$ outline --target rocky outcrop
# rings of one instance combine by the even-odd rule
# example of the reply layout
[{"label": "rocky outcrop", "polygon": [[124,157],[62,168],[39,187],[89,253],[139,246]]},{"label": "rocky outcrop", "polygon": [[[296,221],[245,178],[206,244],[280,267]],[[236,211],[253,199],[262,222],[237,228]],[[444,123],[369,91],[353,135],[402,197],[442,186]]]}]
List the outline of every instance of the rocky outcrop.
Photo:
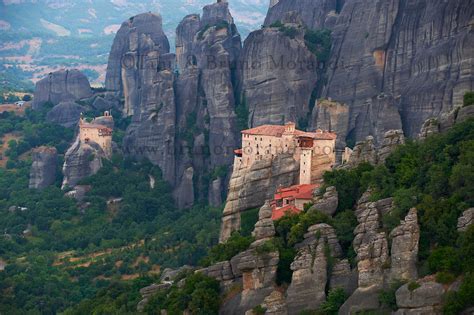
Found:
[{"label": "rocky outcrop", "polygon": [[348,133],[349,125],[349,107],[345,104],[333,101],[334,100],[318,100],[312,112],[311,125],[312,130],[318,129],[331,131],[337,133],[336,148],[339,150],[343,150],[346,145],[346,137]]},{"label": "rocky outcrop", "polygon": [[390,232],[390,238],[392,239],[391,246],[391,262],[390,266],[391,275],[391,279],[406,280],[412,280],[417,279],[418,244],[419,246],[420,229],[418,223],[417,212],[416,208],[412,208],[399,226],[398,226]]},{"label": "rocky outcrop", "polygon": [[266,309],[265,315],[287,315],[288,313],[285,297],[285,295],[281,292],[275,289],[272,293],[265,298],[263,304],[262,302],[262,307]]},{"label": "rocky outcrop", "polygon": [[419,287],[410,291],[409,284],[405,284],[396,291],[396,300],[399,310],[394,314],[401,315],[413,315],[417,314],[426,315],[430,314],[431,315],[442,314],[442,310],[443,296],[445,292],[443,285],[435,282],[426,282],[422,283],[419,283]]},{"label": "rocky outcrop", "polygon": [[365,141],[361,141],[356,144],[347,162],[343,167],[355,167],[360,164],[365,162],[374,165],[379,164],[383,164],[388,156],[400,145],[405,144],[405,138],[402,130],[388,130],[384,135],[381,141],[381,146],[376,147],[373,136],[367,136]]},{"label": "rocky outcrop", "polygon": [[267,240],[271,239],[275,234],[275,230],[272,218],[272,209],[268,201],[259,209],[259,218],[255,225],[254,230],[252,234],[256,241]]},{"label": "rocky outcrop", "polygon": [[226,241],[234,231],[240,230],[240,213],[246,210],[261,206],[264,201],[272,198],[275,191],[279,186],[288,187],[296,183],[299,173],[299,163],[289,154],[285,154],[277,156],[273,159],[268,159],[257,161],[249,168],[239,168],[237,163],[229,183],[229,190],[227,199],[223,214],[220,236],[220,242]]},{"label": "rocky outcrop", "polygon": [[85,112],[87,110],[83,106],[71,101],[65,101],[67,102],[62,102],[52,108],[47,114],[46,118],[49,122],[61,125],[68,128],[76,127],[79,121],[81,113]]},{"label": "rocky outcrop", "polygon": [[342,5],[343,1],[333,0],[303,0],[299,1],[287,0],[281,0],[271,5],[263,25],[268,26],[278,21],[282,21],[288,12],[295,12],[300,16],[306,26],[312,29],[319,29],[332,26],[336,18],[336,11],[338,11]]},{"label": "rocky outcrop", "polygon": [[305,44],[304,38],[304,31],[301,27],[291,24],[295,31],[295,36],[288,36],[278,28],[265,28],[251,33],[245,41],[242,55],[243,75],[242,81],[243,91],[249,111],[249,126],[253,127],[265,124],[283,124],[290,121],[295,122],[306,120],[310,110],[309,106],[312,93],[318,79],[317,70],[318,65],[315,55],[309,51]]},{"label": "rocky outcrop", "polygon": [[149,80],[153,78],[146,74],[156,72],[158,65],[158,59],[160,55],[169,53],[169,43],[167,38],[162,29],[162,19],[160,15],[149,13],[143,13],[130,18],[122,24],[116,35],[109,55],[105,85],[106,89],[121,97],[125,97],[125,102],[123,110],[126,115],[133,115],[135,109],[139,107],[142,102],[141,98],[144,76],[147,76]]},{"label": "rocky outcrop", "polygon": [[360,164],[365,162],[374,165],[377,163],[377,153],[376,148],[374,142],[374,138],[371,136],[367,136],[365,141],[361,141],[356,144],[347,162],[346,167],[355,167]]},{"label": "rocky outcrop", "polygon": [[378,150],[377,161],[379,164],[384,163],[386,159],[399,145],[403,145],[405,142],[405,138],[402,130],[389,130],[384,134],[381,146]]},{"label": "rocky outcrop", "polygon": [[326,191],[323,193],[318,190],[315,194],[317,195],[313,199],[313,206],[307,211],[318,211],[323,213],[329,216],[333,216],[337,210],[338,204],[338,193],[335,186],[326,187]]},{"label": "rocky outcrop", "polygon": [[470,105],[471,106],[465,106],[461,108],[457,108],[451,111],[446,113],[442,113],[438,118],[430,118],[426,120],[423,124],[420,132],[418,136],[419,139],[423,140],[431,135],[447,131],[455,125],[455,124],[463,122],[473,117],[474,117],[474,106]]},{"label": "rocky outcrop", "polygon": [[471,225],[474,223],[474,208],[469,208],[463,212],[462,216],[458,218],[457,229],[462,232],[466,231],[469,227]]},{"label": "rocky outcrop", "polygon": [[54,184],[56,177],[56,171],[58,159],[57,158],[57,150],[53,147],[47,147],[43,146],[34,149],[32,153],[32,163],[30,172],[29,185],[29,189],[41,189],[45,188],[50,185]]},{"label": "rocky outcrop", "polygon": [[375,310],[379,309],[378,295],[385,282],[385,275],[388,270],[390,260],[389,256],[387,235],[381,228],[381,221],[382,215],[391,211],[394,201],[390,198],[381,200],[374,202],[370,202],[371,191],[368,191],[359,199],[355,213],[359,224],[354,231],[355,237],[353,242],[353,246],[357,256],[358,286],[354,292],[341,307],[339,311],[340,314],[353,314],[359,311],[366,310]]},{"label": "rocky outcrop", "polygon": [[[369,135],[380,136],[386,131],[392,129],[401,129],[400,120],[406,135],[411,137],[417,135],[423,122],[430,117],[435,117],[461,104],[463,93],[473,88],[473,76],[470,58],[473,53],[473,41],[468,39],[472,36],[470,25],[473,9],[468,0],[458,0],[446,2],[425,0],[416,2],[379,0],[370,3],[359,0],[346,0],[332,30],[333,49],[328,70],[328,82],[322,96],[329,97],[349,105],[351,109],[350,126],[357,142]],[[394,96],[387,104],[374,103],[374,98],[381,93]]]},{"label": "rocky outcrop", "polygon": [[279,260],[279,251],[275,249],[266,250],[266,242],[271,242],[275,232],[271,215],[271,209],[268,203],[259,210],[259,219],[252,233],[256,240],[251,244],[249,249],[233,257],[230,262],[232,267],[232,271],[235,278],[242,278],[242,292],[237,295],[225,303],[221,309],[221,314],[243,314],[254,307],[263,303],[267,297],[271,295],[275,285],[277,268]]},{"label": "rocky outcrop", "polygon": [[75,69],[71,70],[62,70],[50,73],[44,78],[36,83],[33,103],[32,107],[36,110],[40,109],[43,104],[47,102],[51,102],[54,105],[67,101],[74,101],[86,98],[92,96],[92,91],[87,77],[78,70]]},{"label": "rocky outcrop", "polygon": [[325,288],[328,281],[328,263],[329,255],[335,258],[341,257],[342,251],[333,228],[326,224],[319,224],[309,227],[303,242],[297,245],[298,251],[294,261],[292,262],[291,267],[293,271],[291,283],[287,291],[287,303],[289,314],[296,314],[303,310],[312,310],[317,309],[326,298]]},{"label": "rocky outcrop", "polygon": [[139,312],[143,312],[145,307],[148,303],[150,298],[158,292],[168,290],[172,285],[172,283],[167,282],[169,283],[153,284],[151,285],[140,289],[140,293],[142,297],[142,301],[141,299],[137,306],[137,311]]},{"label": "rocky outcrop", "polygon": [[63,188],[70,187],[74,187],[82,179],[97,173],[102,166],[102,158],[107,158],[106,154],[99,145],[93,142],[85,143],[81,142],[78,136],[75,141],[67,151],[64,158],[63,171],[64,176],[62,186]]}]

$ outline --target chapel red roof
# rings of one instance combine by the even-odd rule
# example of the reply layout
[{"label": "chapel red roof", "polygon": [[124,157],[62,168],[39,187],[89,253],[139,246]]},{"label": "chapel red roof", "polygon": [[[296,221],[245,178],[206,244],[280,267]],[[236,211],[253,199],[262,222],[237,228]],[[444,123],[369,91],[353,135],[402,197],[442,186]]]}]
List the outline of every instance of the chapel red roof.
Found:
[{"label": "chapel red roof", "polygon": [[287,205],[287,206],[277,209],[273,209],[272,214],[272,220],[277,220],[284,216],[284,215],[288,213],[291,214],[296,214],[301,212],[301,210],[300,210],[293,205]]}]

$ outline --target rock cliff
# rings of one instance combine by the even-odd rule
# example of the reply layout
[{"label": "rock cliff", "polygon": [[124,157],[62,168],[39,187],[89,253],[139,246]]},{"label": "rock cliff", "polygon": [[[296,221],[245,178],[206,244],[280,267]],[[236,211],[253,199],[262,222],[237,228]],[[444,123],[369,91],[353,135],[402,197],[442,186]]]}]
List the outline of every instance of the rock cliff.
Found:
[{"label": "rock cliff", "polygon": [[92,96],[92,91],[87,77],[78,70],[75,69],[71,70],[62,70],[50,73],[49,75],[36,83],[36,84],[32,109],[40,109],[45,102],[51,102],[54,106],[64,101],[74,101],[86,98]]},{"label": "rock cliff", "polygon": [[[417,135],[423,122],[429,117],[438,116],[442,113],[462,104],[461,98],[465,92],[473,88],[472,57],[474,47],[470,25],[474,9],[467,0],[443,1],[395,1],[379,0],[371,3],[359,0],[347,0],[343,5],[332,33],[333,43],[332,54],[328,70],[328,82],[323,93],[323,97],[329,97],[349,105],[351,109],[350,128],[357,142],[371,133],[375,138],[390,129],[403,129],[406,135],[411,136]],[[390,97],[384,102],[378,102],[377,97],[381,92]]]},{"label": "rock cliff", "polygon": [[123,110],[126,115],[134,115],[134,110],[140,106],[142,84],[144,79],[143,75],[159,67],[157,61],[159,55],[169,53],[169,43],[167,38],[162,29],[162,21],[161,16],[150,13],[145,13],[132,17],[123,23],[115,36],[109,56],[105,85],[106,89],[125,99],[125,102]]},{"label": "rock cliff", "polygon": [[292,155],[287,154],[278,156],[274,159],[268,159],[257,161],[249,168],[243,168],[235,167],[229,183],[229,191],[225,207],[223,213],[222,224],[220,234],[220,241],[222,242],[228,239],[233,231],[240,230],[240,220],[241,212],[261,206],[267,199],[271,199],[274,193],[279,186],[287,187],[295,184],[299,174],[299,163],[293,159]]},{"label": "rock cliff", "polygon": [[318,78],[317,74],[318,64],[315,56],[306,46],[304,39],[304,30],[301,25],[290,23],[287,25],[294,30],[294,34],[288,35],[277,27],[268,27],[251,33],[245,41],[242,56],[242,65],[243,71],[242,78],[243,92],[249,111],[249,126],[253,127],[265,124],[283,124],[290,121],[296,122],[306,120],[310,109],[310,99]]},{"label": "rock cliff", "polygon": [[67,151],[64,158],[63,171],[64,176],[62,186],[63,188],[70,187],[74,187],[82,179],[88,176],[90,176],[98,172],[102,166],[102,158],[106,158],[106,154],[99,145],[93,142],[85,143],[81,142],[78,136],[75,141]]},{"label": "rock cliff", "polygon": [[57,157],[57,150],[53,147],[46,147],[42,146],[34,149],[32,153],[32,163],[30,172],[29,185],[29,189],[42,189],[54,183],[56,179]]},{"label": "rock cliff", "polygon": [[217,168],[226,168],[233,162],[233,151],[238,145],[238,135],[235,112],[238,78],[237,70],[234,65],[240,56],[241,41],[226,2],[219,2],[204,7],[202,18],[197,14],[187,15],[176,29],[176,55],[170,54],[168,40],[162,29],[161,17],[150,13],[138,15],[123,23],[115,39],[109,59],[106,83],[107,90],[125,101],[123,111],[124,115],[133,115],[132,122],[128,128],[123,142],[125,154],[139,159],[146,158],[162,169],[164,178],[174,187],[174,194],[179,206],[186,207],[192,205],[196,196],[201,200],[212,199],[214,204],[219,202],[226,182],[225,175],[208,182],[204,176]]}]

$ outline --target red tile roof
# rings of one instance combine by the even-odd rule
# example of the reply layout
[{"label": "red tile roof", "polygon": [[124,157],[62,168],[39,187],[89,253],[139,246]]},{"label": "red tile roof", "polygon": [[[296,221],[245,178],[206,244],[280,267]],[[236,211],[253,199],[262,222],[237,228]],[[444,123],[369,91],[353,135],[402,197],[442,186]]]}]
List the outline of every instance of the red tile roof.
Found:
[{"label": "red tile roof", "polygon": [[234,150],[234,153],[238,155],[242,155],[242,149],[238,149]]},{"label": "red tile roof", "polygon": [[273,209],[272,214],[272,220],[277,220],[284,216],[284,215],[288,213],[295,214],[302,212],[293,205],[287,205],[287,206],[277,209]]},{"label": "red tile roof", "polygon": [[278,188],[277,191],[274,196],[274,199],[277,200],[285,198],[288,199],[312,199],[313,195],[313,192],[315,188],[319,187],[319,185],[317,184],[304,184],[302,185],[296,185],[285,188]]},{"label": "red tile roof", "polygon": [[[241,131],[242,134],[255,135],[263,135],[268,136],[281,137],[285,132],[286,127],[282,125],[264,125]],[[308,137],[319,140],[333,140],[337,138],[336,134],[332,132],[324,131],[319,130],[315,132],[305,132],[300,130],[296,130],[291,133],[298,137]]]}]

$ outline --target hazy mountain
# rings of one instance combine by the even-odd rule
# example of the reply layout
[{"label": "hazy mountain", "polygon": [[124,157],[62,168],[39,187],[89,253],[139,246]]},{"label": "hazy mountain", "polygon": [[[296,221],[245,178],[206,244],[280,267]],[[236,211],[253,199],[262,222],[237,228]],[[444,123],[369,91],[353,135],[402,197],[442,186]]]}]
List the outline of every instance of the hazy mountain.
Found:
[{"label": "hazy mountain", "polygon": [[[123,0],[101,0],[97,1],[87,0],[3,0],[0,5],[0,66],[4,67],[11,65],[20,67],[25,73],[21,74],[26,79],[31,78],[35,81],[51,71],[59,67],[77,67],[85,71],[93,82],[98,83],[103,82],[103,78],[99,74],[104,73],[107,57],[115,32],[123,21],[134,15],[148,11],[161,14],[163,18],[163,28],[169,39],[173,50],[174,46],[175,28],[184,16],[191,13],[200,13],[203,6],[213,2],[202,0],[147,0],[138,2]],[[253,30],[260,27],[263,22],[268,5],[268,0],[238,0],[230,3],[230,8],[240,32],[244,38]]]}]

